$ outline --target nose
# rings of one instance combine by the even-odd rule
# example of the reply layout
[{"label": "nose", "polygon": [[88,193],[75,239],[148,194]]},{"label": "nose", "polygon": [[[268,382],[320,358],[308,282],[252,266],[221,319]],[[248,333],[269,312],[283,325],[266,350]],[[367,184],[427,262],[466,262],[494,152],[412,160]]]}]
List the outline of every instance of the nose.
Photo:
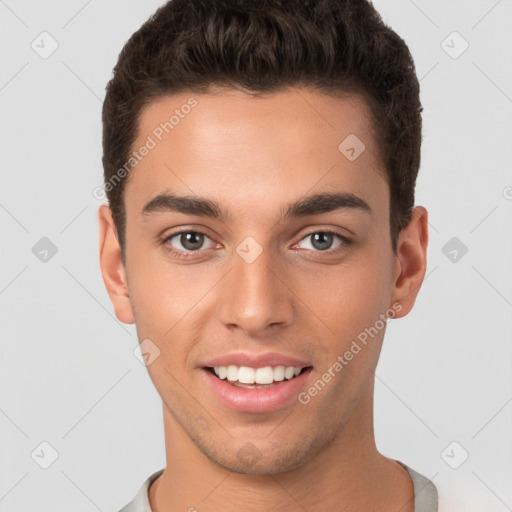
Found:
[{"label": "nose", "polygon": [[233,257],[233,267],[221,282],[219,314],[223,324],[230,329],[237,327],[253,336],[265,334],[272,327],[279,326],[283,327],[292,324],[294,312],[294,297],[291,284],[287,282],[287,277],[280,266],[276,264],[269,249],[264,249],[254,261],[245,259],[236,252]]}]

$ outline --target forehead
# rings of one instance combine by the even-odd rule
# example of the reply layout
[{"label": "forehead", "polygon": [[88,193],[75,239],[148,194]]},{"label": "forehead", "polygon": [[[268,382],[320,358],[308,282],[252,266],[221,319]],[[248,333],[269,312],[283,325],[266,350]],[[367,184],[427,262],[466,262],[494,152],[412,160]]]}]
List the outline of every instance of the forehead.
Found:
[{"label": "forehead", "polygon": [[152,102],[141,111],[138,122],[138,135],[132,149],[140,153],[143,146],[150,147],[130,172],[125,191],[127,211],[133,206],[140,212],[146,202],[166,189],[181,190],[184,194],[216,197],[217,202],[228,201],[234,206],[260,208],[273,202],[282,203],[314,191],[348,191],[363,197],[377,208],[387,206],[387,183],[375,142],[371,114],[365,99],[355,95],[331,96],[303,89],[292,89],[257,97],[233,90],[204,94],[184,92],[163,97]]}]

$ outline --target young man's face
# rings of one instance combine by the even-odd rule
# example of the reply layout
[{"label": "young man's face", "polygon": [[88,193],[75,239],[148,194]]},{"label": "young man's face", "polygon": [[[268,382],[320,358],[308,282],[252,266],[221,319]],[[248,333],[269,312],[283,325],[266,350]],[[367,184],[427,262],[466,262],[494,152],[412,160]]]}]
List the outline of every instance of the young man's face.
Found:
[{"label": "young man's face", "polygon": [[[385,328],[384,315],[402,317],[411,309],[424,274],[424,252],[426,248],[426,211],[419,206],[410,227],[402,232],[401,241],[412,241],[401,257],[392,253],[389,223],[389,190],[371,130],[372,122],[366,103],[356,95],[337,99],[303,89],[289,90],[257,99],[236,91],[210,95],[182,93],[153,102],[141,112],[135,151],[145,144],[150,150],[132,170],[123,195],[126,212],[126,269],[122,265],[108,207],[100,210],[103,233],[102,270],[118,319],[130,324],[135,320],[139,341],[149,339],[161,353],[147,368],[164,404],[166,434],[188,448],[190,456],[205,457],[235,472],[272,474],[297,468],[346,436],[364,437],[372,428],[373,373],[377,363]],[[254,373],[260,377],[282,379],[259,389],[238,386],[214,375],[209,367],[231,365],[267,369]],[[169,201],[150,202],[165,193],[214,202],[225,216],[210,216],[204,208],[194,214],[171,210]],[[322,209],[321,201],[311,202],[308,208],[282,216],[292,204],[324,192],[357,196],[337,208]],[[298,377],[283,380],[281,366],[306,368]],[[161,128],[173,114],[172,127]],[[252,371],[243,369],[237,377],[243,378]],[[232,367],[227,376],[237,375]]]}]

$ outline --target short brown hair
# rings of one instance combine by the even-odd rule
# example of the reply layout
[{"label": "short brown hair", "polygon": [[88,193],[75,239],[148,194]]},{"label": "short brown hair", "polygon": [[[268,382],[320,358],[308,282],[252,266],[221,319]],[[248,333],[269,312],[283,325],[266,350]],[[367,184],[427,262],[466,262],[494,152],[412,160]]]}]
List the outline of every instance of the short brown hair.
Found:
[{"label": "short brown hair", "polygon": [[[107,88],[102,114],[104,179],[107,184],[127,162],[137,135],[139,113],[144,106],[159,97],[188,90],[207,93],[211,86],[233,87],[257,94],[271,93],[295,85],[310,87],[325,93],[352,92],[362,94],[367,100],[372,112],[377,143],[390,189],[390,232],[392,247],[396,253],[399,232],[408,224],[414,204],[414,190],[420,163],[422,121],[418,82],[412,57],[406,44],[382,19],[369,0],[171,0],[156,11],[130,38],[121,51]],[[107,195],[125,262],[125,209],[122,198],[126,177],[107,189]]]}]

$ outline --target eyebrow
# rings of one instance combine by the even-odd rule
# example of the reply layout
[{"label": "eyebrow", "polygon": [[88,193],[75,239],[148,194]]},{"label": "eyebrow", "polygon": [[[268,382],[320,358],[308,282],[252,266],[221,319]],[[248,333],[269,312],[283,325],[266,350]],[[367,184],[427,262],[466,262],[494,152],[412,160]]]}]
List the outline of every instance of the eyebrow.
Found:
[{"label": "eyebrow", "polygon": [[[281,209],[281,220],[304,217],[338,210],[353,211],[372,214],[372,209],[368,203],[353,193],[345,192],[324,192],[304,197],[297,201],[292,203]],[[230,212],[223,209],[219,203],[207,198],[195,196],[181,196],[168,191],[156,196],[143,206],[141,213],[143,217],[158,213],[173,212],[208,217],[226,221],[234,218]]]}]

